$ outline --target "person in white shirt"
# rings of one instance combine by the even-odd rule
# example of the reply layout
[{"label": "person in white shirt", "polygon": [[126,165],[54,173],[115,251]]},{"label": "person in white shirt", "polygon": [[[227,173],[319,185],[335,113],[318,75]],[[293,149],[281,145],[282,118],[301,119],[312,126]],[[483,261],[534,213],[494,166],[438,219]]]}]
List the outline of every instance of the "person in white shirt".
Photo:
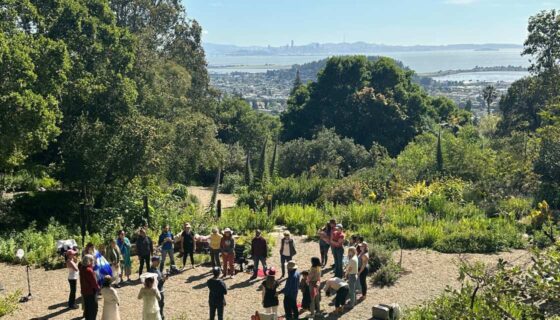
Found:
[{"label": "person in white shirt", "polygon": [[349,290],[349,286],[347,282],[339,278],[335,277],[326,281],[324,289],[327,297],[331,296],[331,291],[336,292],[335,301],[335,306],[336,308],[335,313],[341,313],[343,310],[343,306],[345,305]]},{"label": "person in white shirt", "polygon": [[358,279],[358,262],[357,251],[355,247],[348,247],[348,264],[346,270],[346,274],[345,276],[348,281],[349,289],[349,294],[350,302],[348,306],[349,308],[353,308],[356,303],[356,287]]}]

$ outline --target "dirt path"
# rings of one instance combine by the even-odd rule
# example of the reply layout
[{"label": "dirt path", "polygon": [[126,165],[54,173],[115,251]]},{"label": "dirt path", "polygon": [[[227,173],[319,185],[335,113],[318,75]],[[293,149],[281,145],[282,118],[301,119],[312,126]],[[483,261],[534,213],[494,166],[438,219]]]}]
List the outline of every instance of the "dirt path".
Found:
[{"label": "dirt path", "polygon": [[[443,254],[427,250],[405,250],[403,254],[403,265],[406,271],[395,286],[382,288],[376,287],[371,289],[366,300],[341,317],[341,319],[369,319],[371,315],[371,306],[380,303],[398,303],[402,306],[414,306],[434,297],[443,291],[447,285],[456,286],[458,272],[455,262],[459,255]],[[20,310],[5,319],[76,319],[81,313],[80,309],[69,311],[65,307],[68,291],[65,270],[45,271],[41,269],[33,269],[31,273],[33,300],[21,306]],[[198,267],[173,277],[165,284],[166,294],[166,310],[167,319],[207,319],[208,310],[207,305],[208,293],[205,285],[208,278],[210,269],[206,267]],[[239,274],[233,279],[225,280],[229,290],[226,311],[226,319],[250,319],[250,315],[260,308],[261,293],[257,291],[260,280],[249,281],[250,274]],[[118,289],[121,300],[121,319],[141,319],[141,302],[135,298],[140,287],[138,283]],[[8,291],[19,289],[26,293],[25,267],[0,264],[0,280]],[[490,255],[470,254],[465,256],[468,260],[490,263],[496,262],[500,258],[518,264],[526,262],[529,258],[525,251],[514,251]],[[296,246],[299,252],[296,259],[301,271],[310,267],[310,258],[318,253],[318,244],[296,236]],[[269,265],[279,266],[278,248],[279,240],[273,258],[269,258]],[[328,305],[332,300],[323,296],[322,308],[330,313],[334,307]],[[322,277],[324,281],[333,274],[330,272]],[[332,315],[326,319],[338,319]],[[100,299],[100,319],[102,301]]]},{"label": "dirt path", "polygon": [[[210,203],[212,195],[212,188],[206,187],[190,186],[192,187],[188,187],[188,192],[198,198],[200,203],[203,208],[207,208]],[[235,206],[237,198],[233,195],[229,194],[218,193],[217,200],[222,200],[222,208],[229,208]]]}]

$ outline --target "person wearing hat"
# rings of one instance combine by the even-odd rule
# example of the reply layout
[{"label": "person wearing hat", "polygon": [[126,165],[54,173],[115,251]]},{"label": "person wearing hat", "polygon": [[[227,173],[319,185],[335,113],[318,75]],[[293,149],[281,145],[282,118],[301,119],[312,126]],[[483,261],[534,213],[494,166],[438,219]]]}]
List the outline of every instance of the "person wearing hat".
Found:
[{"label": "person wearing hat", "polygon": [[157,286],[160,293],[159,307],[160,311],[161,319],[165,319],[164,314],[164,307],[165,303],[164,298],[164,282],[167,280],[168,276],[166,275],[164,276],[161,271],[159,267],[160,266],[161,258],[158,256],[153,256],[151,259],[151,266],[148,272],[152,273],[157,274]]},{"label": "person wearing hat", "polygon": [[343,232],[343,226],[339,222],[334,230],[331,235],[331,246],[335,265],[334,269],[334,273],[335,277],[342,278],[343,276],[343,264],[344,246],[344,242],[345,236]]},{"label": "person wearing hat", "polygon": [[106,275],[103,279],[103,286],[100,292],[103,299],[103,307],[102,316],[101,320],[120,320],[120,316],[119,307],[120,302],[119,297],[116,290],[111,285],[113,281],[113,277]]},{"label": "person wearing hat", "polygon": [[219,279],[220,271],[220,267],[213,267],[212,270],[213,277],[207,281],[207,285],[209,289],[209,300],[210,316],[210,320],[214,320],[217,312],[218,320],[223,320],[224,310],[225,305],[226,307],[225,295],[227,295],[227,288],[223,280]]},{"label": "person wearing hat", "polygon": [[284,233],[284,237],[281,241],[280,249],[281,267],[282,273],[281,278],[284,278],[285,274],[285,265],[287,262],[292,260],[293,258],[297,253],[295,248],[294,241],[291,237],[291,236],[290,232],[286,230]]},{"label": "person wearing hat", "polygon": [[261,287],[262,291],[262,303],[266,313],[274,315],[275,319],[277,316],[277,311],[279,303],[278,294],[277,290],[280,284],[275,278],[276,272],[274,268],[271,268],[268,272],[266,278],[262,283],[260,287]]},{"label": "person wearing hat", "polygon": [[77,282],[79,278],[79,272],[77,262],[77,251],[71,249],[66,251],[66,267],[68,271],[68,280],[70,288],[68,303],[68,308],[73,309],[78,309],[75,302],[76,298]]},{"label": "person wearing hat", "polygon": [[194,234],[191,229],[191,225],[189,223],[185,223],[183,227],[183,231],[180,236],[181,251],[183,254],[182,261],[184,270],[186,266],[187,257],[190,257],[191,264],[193,268],[195,267],[194,260],[195,241]]},{"label": "person wearing hat", "polygon": [[295,320],[299,319],[299,313],[297,305],[297,297],[299,289],[299,285],[301,276],[299,272],[297,271],[298,267],[294,261],[290,261],[287,263],[288,275],[284,288],[279,292],[284,295],[284,303],[285,316],[286,320]]},{"label": "person wearing hat", "polygon": [[220,249],[222,254],[223,264],[223,276],[224,278],[228,275],[233,278],[235,270],[234,269],[235,247],[235,242],[233,238],[231,228],[225,228],[223,232],[223,236],[220,245]]},{"label": "person wearing hat", "polygon": [[161,248],[161,253],[162,255],[160,267],[160,271],[163,271],[164,265],[165,267],[166,256],[169,255],[171,265],[175,265],[174,256],[174,236],[170,229],[169,225],[165,225],[162,229],[162,232],[159,237],[158,244]]},{"label": "person wearing hat", "polygon": [[358,275],[359,277],[359,282],[361,286],[361,294],[360,300],[365,300],[367,293],[367,278],[369,271],[369,250],[367,242],[364,241],[360,243],[360,254],[358,255],[359,269]]},{"label": "person wearing hat", "polygon": [[268,253],[268,248],[266,239],[263,238],[260,230],[256,230],[255,236],[252,240],[251,247],[251,255],[254,263],[253,274],[251,279],[256,279],[258,274],[258,270],[259,262],[261,262],[263,267],[263,273],[266,274],[267,268],[266,258]]}]

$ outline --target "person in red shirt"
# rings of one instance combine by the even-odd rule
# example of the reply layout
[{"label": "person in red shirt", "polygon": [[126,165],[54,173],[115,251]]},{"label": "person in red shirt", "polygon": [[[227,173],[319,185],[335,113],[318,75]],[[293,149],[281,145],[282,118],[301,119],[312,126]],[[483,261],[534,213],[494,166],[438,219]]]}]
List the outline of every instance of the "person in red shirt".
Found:
[{"label": "person in red shirt", "polygon": [[92,255],[87,254],[82,258],[82,262],[79,266],[79,273],[81,292],[84,305],[84,310],[83,317],[87,320],[95,320],[97,315],[98,309],[97,294],[99,290],[99,287],[93,267],[94,259]]},{"label": "person in red shirt", "polygon": [[345,236],[343,232],[343,228],[342,224],[337,224],[335,230],[331,235],[331,246],[335,265],[334,270],[335,277],[342,278],[343,276],[343,266],[344,246],[344,242]]}]

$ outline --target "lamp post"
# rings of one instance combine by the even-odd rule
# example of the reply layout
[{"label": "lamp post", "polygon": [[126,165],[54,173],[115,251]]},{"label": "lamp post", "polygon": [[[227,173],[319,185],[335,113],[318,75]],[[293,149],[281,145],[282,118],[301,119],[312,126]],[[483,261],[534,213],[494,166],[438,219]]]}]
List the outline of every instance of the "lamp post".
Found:
[{"label": "lamp post", "polygon": [[[29,272],[30,268],[29,264],[26,264],[26,270],[28,289],[28,295],[21,298],[20,301],[21,303],[31,300],[32,296],[31,292],[30,279]],[[24,256],[24,250],[22,249],[18,249],[16,252],[16,256],[20,261],[21,262]]]}]

